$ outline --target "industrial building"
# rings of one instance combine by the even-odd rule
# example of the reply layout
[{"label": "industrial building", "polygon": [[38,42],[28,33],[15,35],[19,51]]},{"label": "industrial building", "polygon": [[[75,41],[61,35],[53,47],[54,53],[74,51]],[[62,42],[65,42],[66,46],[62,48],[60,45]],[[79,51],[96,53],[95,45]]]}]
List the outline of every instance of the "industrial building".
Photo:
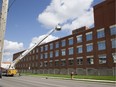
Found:
[{"label": "industrial building", "polygon": [[[88,28],[85,26],[81,28],[73,30],[71,35],[52,41],[51,42],[42,44],[38,46],[21,60],[20,62],[16,64],[16,69],[17,69],[21,72],[28,72],[44,74],[70,74],[72,71],[80,75],[116,75],[116,29],[116,22],[115,11],[116,1],[114,0],[105,0],[105,1],[101,3],[94,6],[94,27],[92,28]],[[17,58],[23,51],[21,52],[16,53],[13,55],[13,59]]]}]

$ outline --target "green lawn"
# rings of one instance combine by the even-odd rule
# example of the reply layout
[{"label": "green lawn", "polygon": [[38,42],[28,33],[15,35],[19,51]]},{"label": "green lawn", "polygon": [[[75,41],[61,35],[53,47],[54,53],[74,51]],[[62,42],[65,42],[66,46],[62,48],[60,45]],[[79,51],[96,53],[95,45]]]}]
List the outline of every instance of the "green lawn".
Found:
[{"label": "green lawn", "polygon": [[[116,81],[116,77],[114,76],[92,76],[88,75],[90,76],[80,75],[74,75],[74,78],[79,79],[88,79],[101,80],[105,80]],[[54,74],[38,74],[26,73],[22,73],[22,75],[28,75],[35,76],[39,76],[52,77],[56,77],[67,78],[71,78],[70,75],[66,75]]]}]

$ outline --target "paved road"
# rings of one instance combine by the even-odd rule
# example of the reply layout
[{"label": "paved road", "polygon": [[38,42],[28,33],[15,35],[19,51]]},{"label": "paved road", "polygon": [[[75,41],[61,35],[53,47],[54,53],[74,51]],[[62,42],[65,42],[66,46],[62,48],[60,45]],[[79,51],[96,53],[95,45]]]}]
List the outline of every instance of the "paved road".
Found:
[{"label": "paved road", "polygon": [[26,76],[23,76],[19,77],[4,77],[1,79],[0,80],[0,87],[115,87],[115,84],[113,83],[105,83],[93,82],[81,81],[69,80],[55,79],[49,79],[48,77],[48,79],[37,77]]}]

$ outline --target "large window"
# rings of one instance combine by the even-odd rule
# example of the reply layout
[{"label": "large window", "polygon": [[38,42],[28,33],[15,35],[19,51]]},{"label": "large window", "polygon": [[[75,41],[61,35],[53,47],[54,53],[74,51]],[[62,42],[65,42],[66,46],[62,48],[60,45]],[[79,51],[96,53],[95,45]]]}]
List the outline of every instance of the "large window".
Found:
[{"label": "large window", "polygon": [[98,50],[105,50],[106,48],[105,41],[102,41],[98,42]]},{"label": "large window", "polygon": [[116,48],[116,39],[112,39],[111,41],[112,43],[112,48]]},{"label": "large window", "polygon": [[59,60],[55,60],[55,66],[59,66]]},{"label": "large window", "polygon": [[32,53],[33,51],[33,55],[35,53],[35,49],[33,49]]},{"label": "large window", "polygon": [[113,62],[116,63],[116,53],[112,53],[113,58]]},{"label": "large window", "polygon": [[87,56],[87,64],[94,64],[94,61],[93,56]]},{"label": "large window", "polygon": [[93,44],[91,43],[86,45],[87,51],[88,52],[94,51],[93,50]]},{"label": "large window", "polygon": [[39,52],[37,47],[36,49],[36,53],[38,53]]},{"label": "large window", "polygon": [[104,29],[101,29],[97,30],[97,38],[100,38],[105,37]]},{"label": "large window", "polygon": [[44,61],[44,67],[47,67],[48,66],[48,62],[46,61]]},{"label": "large window", "polygon": [[50,58],[54,57],[53,56],[53,52],[51,50],[50,54]]},{"label": "large window", "polygon": [[68,61],[69,66],[75,65],[74,64],[74,59],[73,58],[69,58]]},{"label": "large window", "polygon": [[55,52],[55,56],[58,57],[59,55],[59,50],[56,50]]},{"label": "large window", "polygon": [[72,47],[68,49],[69,55],[71,55],[75,52],[73,52],[73,47]]},{"label": "large window", "polygon": [[63,49],[61,50],[62,54],[61,52],[62,56],[64,56],[66,55],[66,49]]},{"label": "large window", "polygon": [[106,55],[98,55],[99,59],[99,64],[103,64],[106,63]]},{"label": "large window", "polygon": [[55,48],[59,48],[59,42],[56,42],[55,44]]},{"label": "large window", "polygon": [[88,32],[90,33],[86,33],[86,39],[87,41],[92,40],[92,32]]},{"label": "large window", "polygon": [[[36,61],[38,59],[38,54],[36,54]],[[27,61],[29,61],[27,60]],[[28,58],[27,58],[28,59]]]},{"label": "large window", "polygon": [[53,61],[51,59],[49,62],[49,66],[52,67],[53,65]]},{"label": "large window", "polygon": [[66,40],[63,40],[61,41],[62,47],[66,46]]},{"label": "large window", "polygon": [[77,47],[77,53],[82,53],[83,52],[82,47],[82,45],[78,46]]},{"label": "large window", "polygon": [[78,35],[80,36],[77,36],[77,43],[83,42],[82,41],[82,35]]},{"label": "large window", "polygon": [[83,63],[83,57],[77,57],[77,65],[82,65]]},{"label": "large window", "polygon": [[43,54],[40,54],[40,59],[43,59]]},{"label": "large window", "polygon": [[40,62],[40,67],[43,67],[43,62]]},{"label": "large window", "polygon": [[53,43],[51,43],[50,46],[50,50],[54,49],[53,48]]},{"label": "large window", "polygon": [[110,29],[111,35],[116,35],[116,25],[112,25],[114,26],[110,26]]},{"label": "large window", "polygon": [[48,59],[48,53],[44,53],[45,60],[47,57]]},{"label": "large window", "polygon": [[63,59],[61,61],[61,66],[65,66],[66,65],[66,61],[67,60]]},{"label": "large window", "polygon": [[45,45],[45,51],[49,50],[48,49],[48,45]]},{"label": "large window", "polygon": [[73,38],[69,38],[68,41],[69,45],[73,45]]},{"label": "large window", "polygon": [[41,52],[43,52],[43,46],[41,46],[40,49]]}]

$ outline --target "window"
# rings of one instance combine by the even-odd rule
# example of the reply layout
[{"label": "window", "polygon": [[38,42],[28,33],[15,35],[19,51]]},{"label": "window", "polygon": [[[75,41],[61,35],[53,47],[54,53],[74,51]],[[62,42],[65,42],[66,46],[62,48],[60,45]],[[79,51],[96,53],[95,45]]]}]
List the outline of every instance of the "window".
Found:
[{"label": "window", "polygon": [[38,48],[36,48],[36,53],[38,53]]},{"label": "window", "polygon": [[86,39],[87,41],[92,40],[92,32],[88,32],[90,33],[86,33]]},{"label": "window", "polygon": [[116,63],[116,53],[112,53],[113,58],[113,62]]},{"label": "window", "polygon": [[[36,54],[36,61],[38,59],[38,54]],[[27,61],[29,61],[27,60]],[[28,58],[27,58],[28,59]]]},{"label": "window", "polygon": [[45,57],[44,55],[45,59],[48,58],[48,53],[44,53]]},{"label": "window", "polygon": [[36,59],[34,58],[36,57],[32,56],[32,60]]},{"label": "window", "polygon": [[69,66],[70,66],[74,65],[74,61],[73,58],[69,58],[68,61]]},{"label": "window", "polygon": [[98,42],[98,50],[105,50],[106,48],[105,41],[102,41]]},{"label": "window", "polygon": [[59,50],[56,50],[55,52],[55,56],[58,57],[59,55]]},{"label": "window", "polygon": [[55,47],[58,48],[59,48],[59,42],[56,42]]},{"label": "window", "polygon": [[91,43],[89,44],[86,45],[87,50],[86,48],[87,52],[89,52],[93,51],[93,44]]},{"label": "window", "polygon": [[49,50],[48,49],[48,45],[45,45],[45,51]]},{"label": "window", "polygon": [[43,46],[40,48],[41,52],[43,52]]},{"label": "window", "polygon": [[52,67],[53,65],[53,61],[51,59],[49,62],[49,66]]},{"label": "window", "polygon": [[82,35],[78,35],[80,36],[77,36],[77,43],[83,42],[82,41]]},{"label": "window", "polygon": [[43,59],[43,54],[41,54],[40,57],[40,59]]},{"label": "window", "polygon": [[105,37],[104,28],[102,29],[97,30],[97,38],[100,38]]},{"label": "window", "polygon": [[116,35],[116,25],[112,25],[114,26],[110,26],[110,29],[111,35]]},{"label": "window", "polygon": [[112,43],[112,48],[116,48],[116,39],[112,39],[111,41]]},{"label": "window", "polygon": [[62,40],[62,41],[61,44],[62,42],[62,47],[66,46],[66,40]]},{"label": "window", "polygon": [[51,50],[50,54],[50,58],[54,57],[53,56],[53,52]]},{"label": "window", "polygon": [[43,67],[43,62],[40,62],[40,67]]},{"label": "window", "polygon": [[46,61],[44,61],[44,66],[47,67],[48,66],[48,62]]},{"label": "window", "polygon": [[72,47],[68,49],[69,55],[72,55],[73,53],[73,47]]},{"label": "window", "polygon": [[62,52],[62,56],[65,56],[66,55],[66,51],[67,50],[63,49],[60,51]]},{"label": "window", "polygon": [[82,45],[78,46],[77,47],[77,53],[82,53],[83,52],[82,47]]},{"label": "window", "polygon": [[53,43],[51,43],[50,46],[50,50],[54,49],[53,48]]},{"label": "window", "polygon": [[33,55],[35,53],[35,49],[33,49],[32,53],[33,51]]},{"label": "window", "polygon": [[67,60],[63,59],[61,61],[61,66],[65,66],[66,65],[66,61]]},{"label": "window", "polygon": [[69,38],[68,41],[69,45],[73,45],[73,38]]},{"label": "window", "polygon": [[77,65],[82,65],[83,63],[83,57],[77,57]]},{"label": "window", "polygon": [[59,61],[57,60],[55,60],[55,66],[59,66]]},{"label": "window", "polygon": [[98,55],[99,59],[99,64],[107,63],[106,62],[106,55]]},{"label": "window", "polygon": [[94,61],[93,56],[87,56],[87,64],[94,64]]}]

